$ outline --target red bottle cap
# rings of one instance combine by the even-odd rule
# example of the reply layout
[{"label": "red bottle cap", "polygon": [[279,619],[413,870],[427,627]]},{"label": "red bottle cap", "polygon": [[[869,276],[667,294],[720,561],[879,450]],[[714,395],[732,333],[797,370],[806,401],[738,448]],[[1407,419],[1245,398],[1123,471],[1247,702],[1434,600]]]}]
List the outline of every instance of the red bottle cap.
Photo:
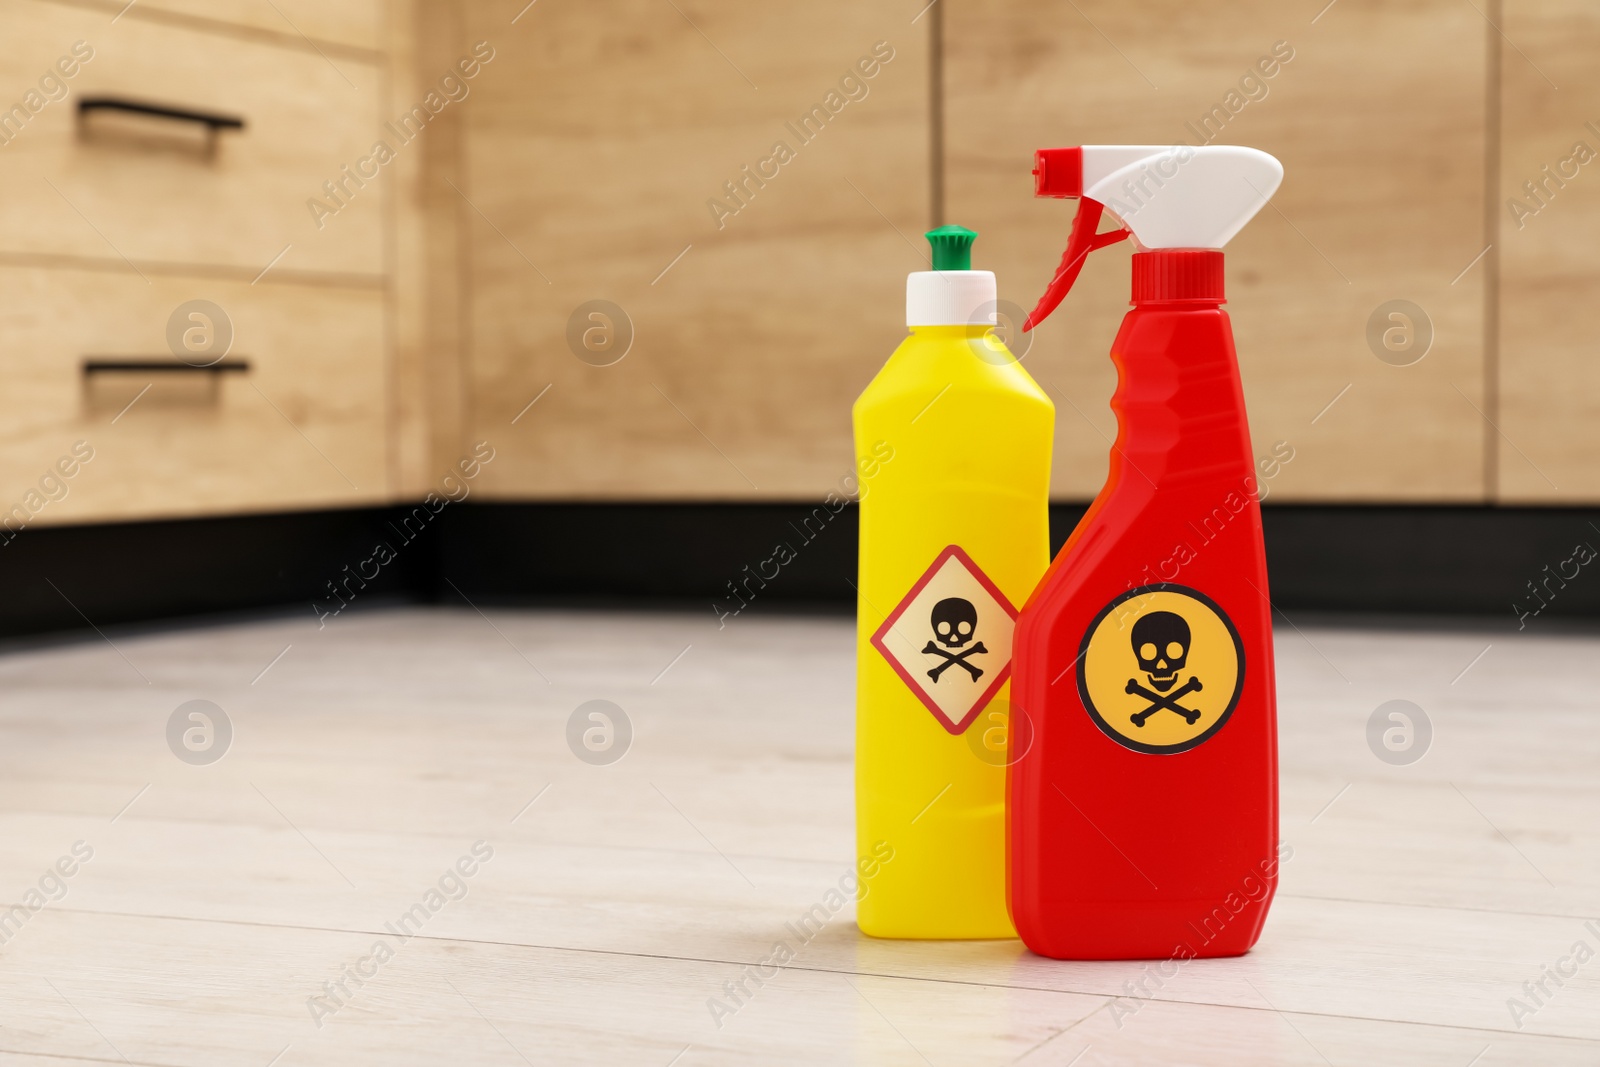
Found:
[{"label": "red bottle cap", "polygon": [[1132,257],[1132,303],[1171,302],[1218,304],[1225,302],[1224,287],[1224,253],[1218,250],[1163,249],[1135,253]]}]

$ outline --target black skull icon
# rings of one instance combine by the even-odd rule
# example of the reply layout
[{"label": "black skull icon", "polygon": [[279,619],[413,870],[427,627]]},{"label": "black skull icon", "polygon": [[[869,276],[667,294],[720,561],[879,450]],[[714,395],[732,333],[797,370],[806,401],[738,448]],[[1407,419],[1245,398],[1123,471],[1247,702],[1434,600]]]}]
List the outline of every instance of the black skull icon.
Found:
[{"label": "black skull icon", "polygon": [[942,657],[943,662],[926,672],[935,683],[950,666],[959,665],[970,674],[972,680],[977,681],[985,671],[967,661],[971,656],[988,652],[982,641],[974,641],[978,614],[973,604],[965,599],[952,597],[940,600],[933,607],[930,614],[930,622],[934,636],[924,647],[923,653]]},{"label": "black skull icon", "polygon": [[1153,687],[1164,692],[1175,684],[1178,672],[1185,667],[1191,643],[1191,632],[1187,623],[1180,615],[1165,611],[1156,611],[1140,617],[1132,628],[1132,646],[1141,670],[1147,674]]},{"label": "black skull icon", "polygon": [[1180,670],[1184,669],[1191,650],[1192,636],[1188,623],[1177,613],[1156,610],[1140,617],[1132,628],[1132,647],[1140,669],[1145,673],[1153,690],[1140,685],[1135,679],[1129,679],[1125,692],[1149,701],[1148,706],[1130,717],[1134,726],[1143,727],[1147,719],[1158,710],[1169,710],[1181,716],[1192,726],[1199,719],[1201,712],[1180,705],[1178,701],[1189,693],[1204,691],[1199,678],[1194,676],[1174,691]]}]

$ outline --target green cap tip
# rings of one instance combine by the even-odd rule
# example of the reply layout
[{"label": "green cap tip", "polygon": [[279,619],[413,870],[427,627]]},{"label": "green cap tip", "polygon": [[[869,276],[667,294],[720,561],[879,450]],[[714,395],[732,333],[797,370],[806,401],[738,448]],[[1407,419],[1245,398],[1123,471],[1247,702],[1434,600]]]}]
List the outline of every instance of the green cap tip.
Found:
[{"label": "green cap tip", "polygon": [[948,225],[929,230],[925,235],[932,247],[932,267],[935,271],[971,269],[971,247],[978,233],[962,226]]}]

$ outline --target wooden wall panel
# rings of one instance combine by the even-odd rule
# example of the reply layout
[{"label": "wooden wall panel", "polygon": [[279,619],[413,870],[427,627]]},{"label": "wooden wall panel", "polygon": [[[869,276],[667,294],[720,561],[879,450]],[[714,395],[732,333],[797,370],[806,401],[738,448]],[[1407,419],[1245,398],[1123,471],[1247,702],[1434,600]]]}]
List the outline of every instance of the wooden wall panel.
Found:
[{"label": "wooden wall panel", "polygon": [[[980,230],[977,259],[1000,272],[1002,298],[1031,307],[1064,248],[1072,203],[1032,199],[1029,167],[1036,147],[1085,143],[1200,143],[1191,125],[1234,92],[1244,101],[1214,141],[1253,145],[1276,154],[1286,166],[1286,181],[1275,199],[1229,247],[1229,296],[1258,455],[1282,440],[1295,454],[1269,486],[1273,499],[1469,501],[1484,497],[1483,263],[1460,275],[1484,247],[1487,25],[1471,5],[1447,0],[1341,0],[1318,14],[1317,5],[1148,3],[945,0],[948,219]],[[1107,355],[1128,296],[1126,245],[1096,254],[1069,300],[1041,330],[1026,363],[1059,404],[1055,489],[1059,497],[1085,499],[1102,483],[1114,422],[1107,405],[1116,380]],[[1409,299],[1427,310],[1436,337],[1422,361],[1402,368],[1376,359],[1366,340],[1368,317],[1391,299]],[[1240,79],[1281,40],[1294,52],[1274,76],[1240,93]]]},{"label": "wooden wall panel", "polygon": [[1600,9],[1579,0],[1505,0],[1504,13],[1502,128],[1498,214],[1501,249],[1500,375],[1498,455],[1499,499],[1512,503],[1600,501],[1600,342],[1592,309],[1600,278],[1600,81],[1594,61],[1600,49]]},{"label": "wooden wall panel", "polygon": [[[391,462],[396,493],[403,498],[418,496],[433,488],[464,452],[461,333],[463,289],[460,282],[464,265],[459,218],[462,203],[450,183],[460,183],[462,109],[451,107],[431,123],[416,152],[407,153],[392,164],[387,187],[386,262],[390,277],[388,316],[391,356],[390,389],[394,446]],[[387,43],[393,70],[388,95],[392,111],[400,114],[423,96],[463,54],[460,8],[431,0],[393,0]]]},{"label": "wooden wall panel", "polygon": [[[912,22],[926,0],[832,0],[804,5],[726,0],[623,0],[601,17],[592,6],[538,4],[510,24],[526,0],[470,5],[466,40],[491,42],[497,53],[467,106],[462,211],[469,238],[470,434],[493,441],[501,457],[483,475],[483,492],[503,498],[808,498],[822,496],[851,467],[850,404],[903,336],[904,274],[922,266],[929,211],[927,21]],[[612,366],[590,366],[568,349],[568,319],[579,303],[612,300],[631,317],[636,338],[624,359]],[[808,144],[786,126],[838,90],[841,78],[882,40],[894,55]],[[707,203],[781,141],[795,154],[720,227]]]}]

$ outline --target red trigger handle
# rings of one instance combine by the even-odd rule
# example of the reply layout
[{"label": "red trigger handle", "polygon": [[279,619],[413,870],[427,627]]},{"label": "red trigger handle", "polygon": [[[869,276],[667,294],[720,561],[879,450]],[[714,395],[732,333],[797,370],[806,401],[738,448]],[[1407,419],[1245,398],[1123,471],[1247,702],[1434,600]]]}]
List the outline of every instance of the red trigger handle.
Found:
[{"label": "red trigger handle", "polygon": [[1119,229],[1100,234],[1096,232],[1104,210],[1103,205],[1091,199],[1082,198],[1071,228],[1068,244],[1056,273],[1045,292],[1023,326],[1024,332],[1029,331],[1053,312],[1074,284],[1089,253],[1129,237],[1129,230]]}]

